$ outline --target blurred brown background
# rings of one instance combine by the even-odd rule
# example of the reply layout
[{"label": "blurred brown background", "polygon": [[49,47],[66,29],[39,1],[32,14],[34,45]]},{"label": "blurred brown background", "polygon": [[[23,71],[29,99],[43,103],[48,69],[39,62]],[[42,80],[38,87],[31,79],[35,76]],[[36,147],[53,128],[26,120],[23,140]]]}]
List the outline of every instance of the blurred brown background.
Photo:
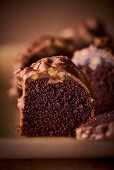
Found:
[{"label": "blurred brown background", "polygon": [[[114,0],[53,0],[0,0],[0,75],[1,79],[0,84],[0,137],[20,137],[17,131],[17,127],[19,122],[19,115],[11,100],[10,101],[7,94],[9,87],[9,81],[12,76],[12,67],[14,59],[19,51],[20,52],[23,47],[23,42],[28,42],[40,35],[47,34],[56,34],[62,29],[70,26],[74,23],[83,20],[89,16],[93,16],[98,17],[104,21],[108,30],[110,34],[114,37],[114,10]],[[114,160],[57,160],[53,160],[55,161],[49,160],[45,161],[37,160],[5,160],[0,162],[2,169],[38,169],[38,167],[41,169],[59,169],[64,170],[68,169],[72,170],[77,169],[89,169],[114,169],[113,164]]]},{"label": "blurred brown background", "polygon": [[90,16],[94,16],[99,18],[103,20],[110,34],[114,37],[114,22],[113,24],[114,16],[113,8],[114,6],[114,0],[57,0],[59,1],[51,0],[0,0],[0,78],[1,76],[0,86],[0,136],[5,136],[18,135],[17,128],[19,121],[19,114],[17,114],[16,108],[12,102],[8,97],[8,92],[10,84],[10,81],[13,75],[12,69],[14,61],[16,57],[22,50],[26,44],[37,36],[45,34],[57,34],[62,28],[68,27],[77,22],[85,19]]},{"label": "blurred brown background", "polygon": [[61,29],[65,27],[70,26],[74,23],[84,19],[89,16],[95,16],[100,18],[103,19],[106,24],[107,28],[107,29],[114,38],[114,25],[113,21],[114,17],[114,13],[113,9],[114,5],[114,1],[112,0],[63,0],[59,1],[51,0],[10,0],[1,0],[0,3],[0,22],[0,43],[7,43],[24,42],[29,41],[37,36],[44,34],[54,34],[58,33]]}]

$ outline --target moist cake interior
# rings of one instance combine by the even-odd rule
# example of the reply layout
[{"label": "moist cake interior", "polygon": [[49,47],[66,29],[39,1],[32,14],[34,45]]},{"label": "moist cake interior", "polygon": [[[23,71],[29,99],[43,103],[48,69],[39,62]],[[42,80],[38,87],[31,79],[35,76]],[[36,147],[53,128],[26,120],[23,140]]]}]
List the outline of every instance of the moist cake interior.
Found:
[{"label": "moist cake interior", "polygon": [[67,76],[66,75],[64,79],[62,82],[50,83],[48,82],[48,78],[37,79],[32,81],[28,80],[26,82],[26,86],[24,98],[24,107],[22,110],[22,123],[20,128],[21,134],[21,135],[30,136],[75,136],[75,130],[81,123],[85,123],[91,115],[91,112],[92,108],[90,98],[91,100],[90,94],[77,82],[72,78]]},{"label": "moist cake interior", "polygon": [[110,111],[114,109],[114,95],[113,90],[114,86],[113,88],[114,82],[114,67],[108,66],[108,65],[104,67],[100,65],[97,68],[98,72],[96,75],[96,71],[95,71],[91,69],[87,66],[83,66],[83,69],[80,65],[79,68],[81,69],[85,72],[86,72],[88,79],[90,82],[94,82],[92,83],[93,87],[93,93],[95,97],[96,101],[97,108],[96,109],[96,113],[98,113],[98,114],[106,111]]},{"label": "moist cake interior", "polygon": [[94,117],[84,124],[79,127],[85,127],[92,126],[93,127],[104,124],[109,124],[109,123],[114,121],[114,111],[110,111],[110,112],[103,113],[99,115]]}]

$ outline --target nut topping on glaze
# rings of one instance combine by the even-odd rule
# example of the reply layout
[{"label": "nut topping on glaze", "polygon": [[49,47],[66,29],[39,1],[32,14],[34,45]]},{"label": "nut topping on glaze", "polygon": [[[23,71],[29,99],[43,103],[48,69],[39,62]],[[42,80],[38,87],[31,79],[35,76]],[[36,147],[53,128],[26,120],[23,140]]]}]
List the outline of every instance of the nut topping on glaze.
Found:
[{"label": "nut topping on glaze", "polygon": [[79,140],[97,140],[110,139],[114,140],[114,111],[110,112],[107,112],[100,115],[96,116],[92,118],[87,122],[86,123],[81,125],[80,127],[76,129],[76,139]]},{"label": "nut topping on glaze", "polygon": [[114,127],[114,122],[111,122],[113,123],[99,125],[93,128],[92,126],[83,128],[77,128],[76,131],[76,136],[77,134],[76,139],[79,140],[97,140],[110,139],[114,139],[114,129],[113,131]]},{"label": "nut topping on glaze", "polygon": [[31,77],[31,79],[36,80],[38,78],[38,74],[36,73],[37,74],[33,74]]},{"label": "nut topping on glaze", "polygon": [[51,76],[55,76],[57,74],[57,70],[55,68],[51,67],[48,72]]},{"label": "nut topping on glaze", "polygon": [[114,57],[111,53],[111,52],[104,49],[100,49],[96,47],[91,45],[89,48],[86,48],[80,51],[77,51],[75,52],[73,57],[72,60],[77,66],[80,65],[87,65],[93,70],[95,70],[96,69],[98,65],[103,64],[101,65],[106,65],[106,64],[114,66]]},{"label": "nut topping on glaze", "polygon": [[[25,80],[33,76],[33,78],[34,80],[34,76],[36,79],[37,76],[35,76],[34,75],[38,74],[38,77],[39,78],[44,77],[44,73],[47,77],[51,76],[49,77],[55,76],[55,79],[57,74],[57,81],[59,76],[60,81],[62,77],[63,80],[63,74],[64,76],[65,72],[67,72],[73,75],[83,83],[87,86],[87,87],[91,92],[91,88],[88,81],[85,76],[75,65],[68,57],[64,56],[52,56],[54,57],[49,57],[39,60],[35,63],[34,63],[29,67],[24,68],[26,69],[19,69],[19,71],[17,71],[16,70],[15,75],[19,82],[21,79]],[[63,73],[64,71],[64,74]]]}]

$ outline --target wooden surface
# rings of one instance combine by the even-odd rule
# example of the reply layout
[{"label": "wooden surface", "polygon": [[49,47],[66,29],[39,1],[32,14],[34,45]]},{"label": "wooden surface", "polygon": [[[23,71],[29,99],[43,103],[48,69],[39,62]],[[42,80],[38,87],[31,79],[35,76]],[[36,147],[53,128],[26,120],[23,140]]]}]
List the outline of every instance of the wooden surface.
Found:
[{"label": "wooden surface", "polygon": [[20,137],[22,138],[1,139],[0,142],[0,158],[5,159],[43,159],[64,159],[83,158],[110,158],[114,157],[114,152],[113,147],[114,149],[114,143],[108,142],[78,142],[74,139],[76,138],[68,138],[62,137],[64,138],[58,137],[46,137],[28,138],[24,138]]},{"label": "wooden surface", "polygon": [[3,170],[36,170],[113,170],[114,168],[114,160],[112,159],[89,159],[91,160],[84,159],[62,160],[58,159],[54,160],[32,160],[28,159],[30,160],[4,160],[0,161],[0,168]]},{"label": "wooden surface", "polygon": [[11,77],[12,68],[12,64],[16,55],[20,52],[24,45],[9,45],[7,46],[1,46],[0,49],[0,75],[1,79],[0,86],[0,158],[5,159],[16,159],[21,158],[19,159],[31,158],[29,159],[43,158],[47,159],[48,158],[66,158],[64,159],[71,158],[69,159],[78,158],[105,158],[114,157],[114,142],[76,142],[75,138],[66,138],[56,137],[58,138],[52,137],[44,137],[30,138],[20,137],[17,128],[19,121],[19,114],[15,106],[9,98],[7,94],[9,87],[9,81]]}]

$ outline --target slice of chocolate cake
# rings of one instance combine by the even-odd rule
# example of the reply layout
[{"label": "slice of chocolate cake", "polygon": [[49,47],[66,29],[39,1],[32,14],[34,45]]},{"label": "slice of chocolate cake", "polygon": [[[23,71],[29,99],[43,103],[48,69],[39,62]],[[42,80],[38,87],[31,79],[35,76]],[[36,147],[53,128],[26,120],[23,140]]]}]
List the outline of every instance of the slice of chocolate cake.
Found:
[{"label": "slice of chocolate cake", "polygon": [[99,38],[106,36],[108,36],[107,32],[105,30],[104,26],[101,21],[95,18],[91,18],[93,17],[89,18],[83,22],[78,23],[73,26],[74,27],[67,28],[61,31],[59,35],[61,35],[59,36],[65,39],[72,39],[75,43],[77,49],[81,49],[87,47],[91,44],[93,43],[95,37],[101,37]]},{"label": "slice of chocolate cake", "polygon": [[[22,54],[18,56],[15,62],[14,67],[14,71],[15,71],[20,68],[28,67],[29,66],[33,63],[37,61],[42,58],[47,57],[61,55],[65,55],[69,57],[70,59],[72,56],[74,51],[76,50],[74,42],[71,40],[66,40],[58,37],[50,36],[42,36],[33,41],[25,50]],[[13,79],[11,83],[11,88],[9,92],[10,96],[16,100],[21,94],[21,93],[17,88],[17,80],[15,79]]]},{"label": "slice of chocolate cake", "polygon": [[79,140],[98,140],[109,139],[113,139],[114,141],[114,111],[110,111],[112,112],[107,112],[100,115],[94,117],[84,124],[83,124],[78,128],[76,130],[76,139]]},{"label": "slice of chocolate cake", "polygon": [[89,85],[87,80],[83,73],[74,65],[68,57],[62,56],[56,56],[52,57],[44,58],[31,65],[31,67],[27,67],[24,69],[20,69],[15,72],[15,75],[18,80],[19,86],[22,92],[22,96],[18,100],[18,106],[21,115],[20,120],[20,134],[26,136],[75,136],[75,128],[79,126],[80,124],[85,122],[94,115],[94,100],[91,94]]},{"label": "slice of chocolate cake", "polygon": [[91,46],[82,50],[78,51],[75,52],[73,57],[72,60],[86,75],[88,79],[91,83],[93,87],[93,93],[96,99],[97,113],[99,113],[114,109],[114,58],[113,54],[109,51],[108,50],[99,48],[94,46]]}]

